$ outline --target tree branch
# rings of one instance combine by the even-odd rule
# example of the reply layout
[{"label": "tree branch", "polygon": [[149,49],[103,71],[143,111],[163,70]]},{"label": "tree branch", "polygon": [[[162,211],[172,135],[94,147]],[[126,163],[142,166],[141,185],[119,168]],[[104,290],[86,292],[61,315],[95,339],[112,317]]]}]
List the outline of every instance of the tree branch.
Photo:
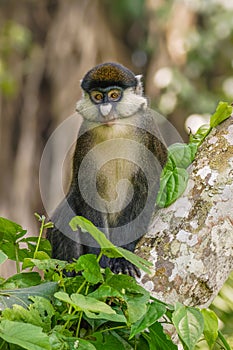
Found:
[{"label": "tree branch", "polygon": [[189,170],[190,176],[186,191],[177,201],[167,208],[161,209],[155,214],[147,234],[142,238],[137,246],[136,254],[152,262],[155,270],[150,276],[143,273],[139,281],[153,296],[169,303],[179,301],[188,305],[208,306],[217,294],[233,268],[233,153],[233,117],[231,117],[211,132],[200,148],[195,160]]}]

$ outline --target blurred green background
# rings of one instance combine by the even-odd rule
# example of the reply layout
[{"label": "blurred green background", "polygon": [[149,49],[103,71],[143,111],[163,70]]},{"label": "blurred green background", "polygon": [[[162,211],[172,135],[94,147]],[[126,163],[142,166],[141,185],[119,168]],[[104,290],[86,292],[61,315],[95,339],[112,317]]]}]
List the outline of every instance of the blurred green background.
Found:
[{"label": "blurred green background", "polygon": [[[41,156],[45,145],[49,137],[59,124],[75,111],[75,103],[80,97],[79,81],[88,69],[97,64],[107,61],[118,61],[131,69],[137,74],[143,74],[146,94],[150,100],[151,106],[167,117],[177,129],[182,137],[186,141],[185,121],[188,119],[195,129],[200,120],[204,122],[214,110],[220,100],[233,102],[233,1],[229,0],[96,0],[0,0],[0,167],[1,171],[0,184],[0,215],[20,223],[32,232],[37,230],[32,213],[44,211],[40,193],[38,175]],[[233,280],[231,277],[217,298],[213,306],[222,321],[223,332],[233,337]],[[53,183],[50,179],[59,158],[59,144],[54,147],[48,167],[48,179],[49,187],[53,188]]]}]

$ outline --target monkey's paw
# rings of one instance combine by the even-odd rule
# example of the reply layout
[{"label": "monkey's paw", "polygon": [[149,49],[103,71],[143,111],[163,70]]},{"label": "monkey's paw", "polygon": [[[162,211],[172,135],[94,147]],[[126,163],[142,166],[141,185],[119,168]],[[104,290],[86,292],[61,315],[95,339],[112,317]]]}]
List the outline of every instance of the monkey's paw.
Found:
[{"label": "monkey's paw", "polygon": [[130,262],[123,258],[111,258],[109,261],[109,266],[112,272],[116,274],[123,273],[121,274],[126,274],[133,277],[140,277],[141,275],[140,270],[134,265]]}]

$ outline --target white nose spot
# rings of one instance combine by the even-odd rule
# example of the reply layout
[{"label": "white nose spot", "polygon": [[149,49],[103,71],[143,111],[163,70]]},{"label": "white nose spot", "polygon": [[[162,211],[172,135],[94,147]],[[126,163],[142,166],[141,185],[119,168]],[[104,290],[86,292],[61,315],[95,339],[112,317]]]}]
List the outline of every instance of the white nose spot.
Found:
[{"label": "white nose spot", "polygon": [[100,107],[101,114],[105,117],[109,114],[112,108],[112,105],[109,103],[105,104],[101,104]]}]

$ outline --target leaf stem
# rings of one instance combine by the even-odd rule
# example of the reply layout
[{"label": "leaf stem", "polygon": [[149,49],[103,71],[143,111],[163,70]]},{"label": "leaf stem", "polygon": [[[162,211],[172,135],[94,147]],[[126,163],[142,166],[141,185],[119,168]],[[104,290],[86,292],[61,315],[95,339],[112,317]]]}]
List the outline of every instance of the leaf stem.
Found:
[{"label": "leaf stem", "polygon": [[87,284],[85,292],[85,295],[89,294],[88,293],[90,284],[88,282]]},{"label": "leaf stem", "polygon": [[108,331],[112,331],[118,329],[123,329],[128,327],[126,326],[117,326],[115,327],[110,328],[106,328],[104,329],[99,331],[99,333],[103,333]]},{"label": "leaf stem", "polygon": [[0,349],[5,349],[3,347],[6,343],[6,341],[4,339],[1,345],[0,344]]},{"label": "leaf stem", "polygon": [[103,255],[102,248],[97,258],[97,262],[99,263]]},{"label": "leaf stem", "polygon": [[87,282],[85,279],[79,288],[76,292],[78,294],[80,294],[81,291],[84,287]]},{"label": "leaf stem", "polygon": [[[70,321],[71,320],[67,320],[63,326],[63,329],[69,328],[67,326],[69,325]],[[68,310],[68,314],[71,315],[72,315],[72,305],[70,305]]]},{"label": "leaf stem", "polygon": [[20,269],[19,254],[19,246],[17,242],[15,245],[15,249],[16,263],[16,269],[17,273],[20,273]]},{"label": "leaf stem", "polygon": [[81,311],[79,317],[77,328],[76,333],[76,337],[79,337],[79,335],[81,324],[82,319],[83,315],[83,311]]},{"label": "leaf stem", "polygon": [[226,350],[231,350],[231,348],[224,336],[220,330],[218,332],[218,336],[221,341],[223,344]]},{"label": "leaf stem", "polygon": [[35,260],[36,254],[38,251],[42,236],[44,230],[45,222],[45,217],[46,216],[42,215],[39,220],[40,221],[41,221],[40,229],[39,234],[39,235],[35,251],[34,252],[33,257]]}]

